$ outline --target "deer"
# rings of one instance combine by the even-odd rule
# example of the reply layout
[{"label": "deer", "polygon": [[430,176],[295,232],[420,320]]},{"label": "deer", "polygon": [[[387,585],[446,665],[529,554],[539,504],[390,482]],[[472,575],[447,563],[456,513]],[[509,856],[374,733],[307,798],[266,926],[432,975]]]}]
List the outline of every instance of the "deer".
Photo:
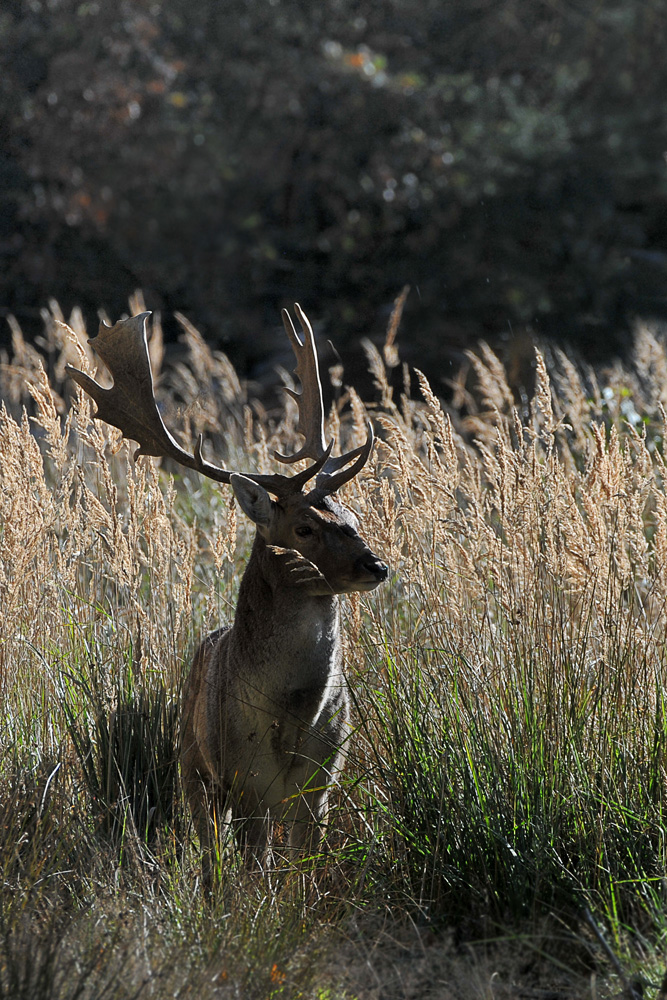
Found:
[{"label": "deer", "polygon": [[306,468],[292,475],[243,473],[220,468],[203,459],[201,434],[191,454],[181,447],[165,425],[156,404],[147,341],[147,312],[120,321],[111,327],[101,322],[98,335],[89,341],[110,372],[114,386],[106,389],[85,373],[68,365],[68,373],[95,402],[96,416],[140,444],[134,456],[166,457],[219,483],[230,485],[238,505],[255,526],[254,542],[240,584],[233,621],[208,635],[198,648],[182,692],[180,758],[182,781],[202,851],[204,884],[210,887],[220,829],[232,830],[244,855],[261,861],[270,855],[273,832],[280,823],[289,850],[316,849],[326,821],[331,790],[343,765],[345,745],[350,733],[350,698],[344,675],[340,595],[373,590],[388,578],[389,569],[360,536],[358,518],[337,496],[338,491],[360,473],[371,453],[375,438],[369,421],[365,443],[337,457],[332,455],[334,441],[325,441],[323,397],[313,328],[299,304],[294,305],[303,339],[297,333],[288,310],[281,311],[284,327],[293,349],[301,391],[283,386],[298,406],[297,430],[305,441],[293,455],[273,454],[278,462],[289,465],[306,459]]}]

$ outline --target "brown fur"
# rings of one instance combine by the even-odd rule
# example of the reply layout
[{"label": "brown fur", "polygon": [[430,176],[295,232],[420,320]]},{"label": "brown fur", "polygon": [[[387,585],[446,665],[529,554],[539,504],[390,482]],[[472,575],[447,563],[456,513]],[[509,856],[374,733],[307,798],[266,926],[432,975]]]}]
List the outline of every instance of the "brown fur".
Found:
[{"label": "brown fur", "polygon": [[343,747],[348,734],[349,704],[343,673],[338,594],[372,589],[387,577],[387,569],[358,536],[356,518],[331,497],[307,497],[300,493],[275,503],[262,488],[238,475],[231,481],[242,508],[257,523],[257,535],[241,585],[233,626],[213,632],[198,649],[183,697],[182,777],[205,855],[205,874],[210,877],[210,852],[214,842],[215,823],[230,819],[245,848],[261,856],[268,844],[271,824],[277,819],[286,824],[289,846],[297,848],[316,841],[326,813],[329,787],[342,761]]}]

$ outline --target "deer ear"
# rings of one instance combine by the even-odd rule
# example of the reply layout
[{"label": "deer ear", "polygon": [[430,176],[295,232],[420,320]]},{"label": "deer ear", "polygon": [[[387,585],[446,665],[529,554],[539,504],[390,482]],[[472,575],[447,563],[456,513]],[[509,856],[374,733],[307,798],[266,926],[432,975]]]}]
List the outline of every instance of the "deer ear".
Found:
[{"label": "deer ear", "polygon": [[231,474],[230,482],[236,498],[243,512],[258,526],[267,527],[272,519],[273,507],[269,494],[264,488],[245,476],[238,474]]}]

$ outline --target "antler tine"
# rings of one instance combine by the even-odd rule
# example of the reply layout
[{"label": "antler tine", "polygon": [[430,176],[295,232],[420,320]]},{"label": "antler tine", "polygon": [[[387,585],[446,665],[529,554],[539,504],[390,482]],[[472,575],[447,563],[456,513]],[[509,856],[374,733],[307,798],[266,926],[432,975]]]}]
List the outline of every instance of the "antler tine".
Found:
[{"label": "antler tine", "polygon": [[302,389],[301,394],[285,385],[284,390],[297,402],[299,413],[297,429],[305,438],[303,446],[293,456],[286,456],[274,451],[275,458],[280,462],[291,464],[303,458],[308,458],[318,461],[333,445],[326,446],[324,435],[323,401],[317,354],[312,326],[299,304],[295,303],[294,309],[301,325],[304,337],[303,344],[296,331],[288,311],[283,308],[282,315],[284,327],[292,346],[297,363],[295,371],[301,383]]},{"label": "antler tine", "polygon": [[[302,384],[302,392],[298,393],[288,387],[283,387],[295,400],[299,408],[298,430],[305,437],[305,443],[295,455],[287,457],[275,452],[275,457],[282,462],[291,463],[301,458],[313,458],[319,461],[325,453],[322,392],[316,348],[311,324],[299,304],[295,303],[294,308],[303,330],[304,340],[303,345],[286,310],[282,310],[283,323],[293,348],[297,362],[296,372]],[[366,442],[361,446],[341,456],[326,459],[317,475],[315,490],[321,493],[332,493],[356,476],[368,459],[374,443],[374,434],[369,422]],[[326,450],[329,454],[333,446],[331,442]],[[344,468],[354,461],[350,468]]]},{"label": "antler tine", "polygon": [[[170,458],[182,466],[192,469],[218,482],[228,484],[233,473],[206,462],[202,455],[202,438],[200,434],[193,456],[181,448],[163,422],[156,403],[146,335],[146,321],[151,312],[146,312],[118,322],[112,328],[101,322],[98,335],[88,340],[109,370],[113,379],[113,387],[106,389],[84,372],[67,365],[66,371],[94,401],[97,408],[95,416],[121,430],[124,437],[137,441],[140,445],[134,454],[135,459],[141,455]],[[262,475],[248,474],[249,478],[280,496],[302,486],[292,486],[293,479],[280,475]],[[327,453],[310,474],[315,475],[326,461]]]},{"label": "antler tine", "polygon": [[[329,459],[322,470],[317,476],[316,480],[315,491],[328,494],[334,493],[358,474],[366,463],[371,453],[374,442],[374,433],[370,421],[367,426],[367,437],[364,444],[352,450],[344,455]],[[345,468],[353,459],[357,459],[351,467]]]}]

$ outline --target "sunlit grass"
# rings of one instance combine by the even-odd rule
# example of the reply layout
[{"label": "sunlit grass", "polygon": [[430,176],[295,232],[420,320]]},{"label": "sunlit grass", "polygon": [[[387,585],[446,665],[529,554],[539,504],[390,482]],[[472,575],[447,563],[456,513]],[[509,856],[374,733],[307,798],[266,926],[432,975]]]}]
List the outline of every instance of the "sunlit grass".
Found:
[{"label": "sunlit grass", "polygon": [[[198,844],[178,784],[178,702],[190,658],[202,635],[231,617],[251,538],[251,527],[234,510],[230,491],[178,470],[132,459],[116,432],[91,420],[88,403],[59,378],[66,362],[93,364],[79,320],[64,328],[51,317],[45,333],[54,377],[49,384],[34,353],[15,333],[15,357],[0,373],[0,649],[3,759],[0,768],[0,997],[249,996],[364,997],[384,981],[375,959],[390,940],[453,983],[464,961],[475,968],[467,996],[481,995],[497,961],[446,950],[444,941],[505,940],[492,955],[536,952],[532,983],[563,975],[575,996],[593,964],[625,987],[634,968],[656,982],[665,906],[667,502],[661,407],[667,361],[661,341],[646,330],[638,333],[635,368],[592,375],[562,357],[537,360],[534,398],[517,409],[501,365],[486,348],[472,362],[476,384],[458,388],[457,405],[447,414],[423,379],[418,398],[394,398],[380,352],[368,347],[378,391],[368,410],[380,433],[373,464],[345,490],[371,546],[391,564],[391,578],[376,593],[345,602],[346,660],[356,719],[322,854],[284,861],[268,874],[246,871],[230,844],[221,844],[214,896],[201,890]],[[231,366],[185,324],[189,361],[164,372],[158,388],[166,422],[191,440],[202,431],[219,461],[230,468],[267,471],[274,447],[283,451],[296,441],[295,412],[253,410]],[[347,443],[364,439],[366,410],[352,393],[330,418]],[[437,962],[422,943],[426,931],[441,944]],[[405,978],[392,996],[420,996]],[[160,366],[160,331],[156,325],[150,350]]]}]

